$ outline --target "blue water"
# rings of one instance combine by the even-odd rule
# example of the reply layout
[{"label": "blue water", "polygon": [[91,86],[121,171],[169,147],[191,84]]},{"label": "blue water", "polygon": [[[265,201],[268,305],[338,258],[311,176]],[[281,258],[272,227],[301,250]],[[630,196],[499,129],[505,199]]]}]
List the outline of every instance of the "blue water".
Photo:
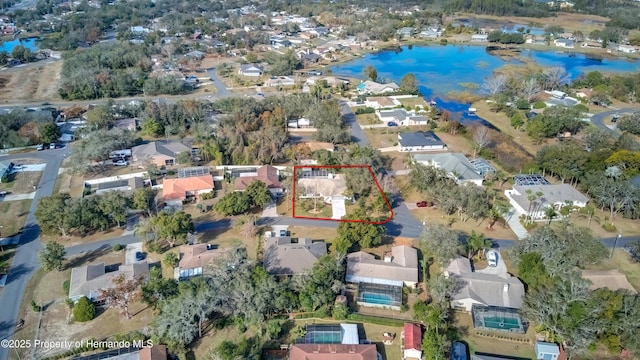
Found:
[{"label": "blue water", "polygon": [[18,39],[5,42],[0,45],[0,51],[7,51],[10,55],[16,45],[20,45],[31,50],[32,51],[36,51],[38,48],[36,44],[36,38],[28,38],[26,39]]},{"label": "blue water", "polygon": [[[457,102],[446,98],[446,94],[452,91],[465,91],[480,92],[476,89],[465,89],[460,83],[474,83],[480,86],[485,78],[491,76],[495,70],[506,64],[522,64],[517,59],[505,60],[487,53],[484,46],[423,46],[403,47],[398,51],[393,50],[370,54],[356,60],[331,67],[333,74],[363,78],[363,69],[370,64],[377,69],[379,79],[387,79],[399,83],[404,75],[412,73],[417,77],[420,91],[427,100],[435,100],[438,107],[452,112],[455,118],[464,121],[477,121],[478,117],[467,115],[468,104]],[[640,71],[640,62],[624,59],[588,59],[584,54],[547,51],[524,50],[521,55],[529,57],[545,67],[563,66],[573,79],[580,75],[590,71],[615,72],[629,72]]]},{"label": "blue water", "polygon": [[387,294],[383,294],[364,292],[361,297],[363,302],[372,304],[387,305],[394,305],[394,301],[392,296]]}]

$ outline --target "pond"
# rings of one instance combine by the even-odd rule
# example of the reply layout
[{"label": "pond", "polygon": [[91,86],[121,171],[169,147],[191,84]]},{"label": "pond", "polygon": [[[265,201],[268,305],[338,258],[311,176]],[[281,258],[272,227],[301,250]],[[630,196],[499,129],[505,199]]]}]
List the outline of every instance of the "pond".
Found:
[{"label": "pond", "polygon": [[[456,113],[462,112],[462,120],[477,120],[476,116],[470,118],[466,112],[468,104],[448,99],[446,95],[452,91],[468,91],[479,93],[479,87],[487,76],[491,76],[493,71],[507,64],[522,64],[520,60],[512,59],[505,60],[487,52],[484,46],[450,46],[414,46],[368,54],[361,58],[342,64],[331,67],[333,74],[359,78],[363,78],[363,69],[370,64],[377,69],[379,79],[389,79],[399,84],[403,76],[412,72],[420,84],[419,89],[427,100],[435,100],[440,108]],[[626,59],[594,59],[579,53],[549,51],[523,50],[521,56],[529,57],[533,61],[545,67],[563,66],[573,79],[582,74],[596,70],[604,72],[632,72],[640,70],[640,62]]]},{"label": "pond", "polygon": [[16,46],[21,45],[26,48],[30,49],[32,51],[38,50],[38,47],[36,43],[37,38],[26,38],[24,39],[17,39],[9,41],[3,42],[0,46],[0,51],[5,51],[10,54]]}]

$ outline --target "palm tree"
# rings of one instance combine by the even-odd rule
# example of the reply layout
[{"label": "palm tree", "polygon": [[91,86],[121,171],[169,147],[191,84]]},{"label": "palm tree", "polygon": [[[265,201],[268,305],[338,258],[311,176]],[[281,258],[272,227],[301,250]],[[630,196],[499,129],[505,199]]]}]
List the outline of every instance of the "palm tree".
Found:
[{"label": "palm tree", "polygon": [[546,217],[548,221],[547,224],[550,224],[553,218],[557,217],[557,213],[554,207],[552,206],[548,206],[550,207],[545,208],[544,212],[545,216],[545,219]]},{"label": "palm tree", "polygon": [[485,248],[491,248],[492,244],[491,240],[486,238],[483,234],[472,231],[471,235],[468,237],[466,245],[468,254],[468,258],[470,259],[481,251],[484,253]]},{"label": "palm tree", "polygon": [[589,227],[590,227],[591,221],[594,220],[598,223],[600,223],[600,219],[597,215],[596,217],[597,208],[593,205],[589,204],[580,210],[578,216],[582,218],[587,218],[588,226]]},{"label": "palm tree", "polygon": [[490,221],[488,227],[488,229],[492,229],[495,224],[499,219],[503,218],[506,213],[508,212],[508,209],[506,205],[499,203],[494,203],[494,205],[490,208],[488,213],[488,217]]}]

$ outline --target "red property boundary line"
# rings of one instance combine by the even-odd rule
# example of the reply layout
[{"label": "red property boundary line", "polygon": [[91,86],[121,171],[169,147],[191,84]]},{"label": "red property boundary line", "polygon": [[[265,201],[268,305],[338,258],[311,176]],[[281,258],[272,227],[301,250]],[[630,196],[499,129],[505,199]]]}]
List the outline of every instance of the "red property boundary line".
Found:
[{"label": "red property boundary line", "polygon": [[[293,167],[292,196],[292,217],[297,218],[313,220],[324,220],[342,222],[363,223],[381,225],[389,222],[394,218],[394,213],[390,203],[383,191],[370,165],[366,165],[334,165],[333,166],[327,165],[298,165]],[[322,169],[358,168],[367,168],[378,190],[382,196],[390,212],[390,215],[387,219],[379,221],[375,221],[352,219],[338,219],[319,217],[301,216],[295,214],[296,183],[297,169]]]}]

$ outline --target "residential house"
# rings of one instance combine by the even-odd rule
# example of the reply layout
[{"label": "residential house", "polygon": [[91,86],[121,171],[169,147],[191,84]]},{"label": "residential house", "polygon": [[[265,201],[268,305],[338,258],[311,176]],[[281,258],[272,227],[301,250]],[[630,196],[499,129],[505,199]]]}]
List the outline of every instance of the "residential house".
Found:
[{"label": "residential house", "polygon": [[519,309],[522,305],[525,291],[524,286],[520,280],[508,274],[504,278],[498,275],[487,273],[473,272],[469,259],[460,257],[453,259],[445,271],[445,276],[459,279],[463,284],[458,292],[451,297],[451,307],[469,312],[471,311],[473,304],[478,305],[505,308]]},{"label": "residential house", "polygon": [[560,349],[558,345],[554,343],[544,342],[540,341],[536,341],[535,346],[536,359],[541,360],[558,360],[560,353]]},{"label": "residential house", "polygon": [[320,60],[322,58],[320,55],[313,53],[307,53],[309,54],[304,54],[301,56],[301,60],[304,66],[306,67],[317,64]]},{"label": "residential house", "polygon": [[360,95],[369,94],[377,94],[392,93],[399,89],[398,85],[394,83],[382,84],[368,80],[359,84],[356,88]]},{"label": "residential house", "polygon": [[138,278],[145,278],[148,276],[149,268],[147,261],[143,261],[127,265],[120,265],[116,271],[107,272],[105,263],[101,263],[73,268],[71,271],[69,291],[69,298],[76,303],[81,297],[85,296],[93,301],[99,301],[100,290],[104,290],[109,289],[115,286],[113,280],[123,275],[125,281]]},{"label": "residential house", "polygon": [[458,184],[474,184],[482,187],[484,177],[477,172],[475,166],[461,153],[439,153],[437,154],[412,154],[411,157],[414,161],[421,164],[438,168],[444,170],[451,178],[455,179]]},{"label": "residential house", "polygon": [[559,38],[554,40],[554,44],[556,47],[569,48],[574,48],[575,44],[575,41],[570,39]]},{"label": "residential house", "polygon": [[376,114],[381,121],[386,124],[390,122],[394,122],[398,125],[404,126],[427,125],[429,121],[429,117],[421,115],[416,115],[415,110],[407,111],[402,108],[396,108],[398,109],[376,111]]},{"label": "residential house", "polygon": [[187,53],[183,56],[190,58],[198,60],[202,60],[206,55],[206,53],[197,50],[193,50],[193,51]]},{"label": "residential house", "polygon": [[95,184],[92,188],[92,190],[95,189],[95,194],[101,194],[105,192],[111,191],[115,191],[132,192],[140,188],[144,187],[144,180],[140,177],[132,177],[132,178],[120,180],[109,181]]},{"label": "residential house", "polygon": [[265,81],[265,86],[274,87],[291,86],[295,85],[295,79],[289,76],[273,76],[275,77],[271,77]]},{"label": "residential house", "polygon": [[[585,207],[589,199],[570,185],[564,184],[530,185],[514,185],[512,189],[505,191],[505,194],[518,215],[524,215],[534,220],[541,220],[546,218],[545,208],[552,207],[558,210],[562,207],[570,204],[574,207],[579,208]],[[529,199],[530,194],[536,197],[532,200]],[[536,195],[539,193],[543,194],[540,196]]]},{"label": "residential house", "polygon": [[427,30],[422,31],[419,33],[419,37],[429,39],[435,39],[439,38],[442,34],[442,32],[440,31],[436,31],[429,29]]},{"label": "residential house", "polygon": [[600,42],[594,41],[585,41],[581,43],[581,47],[586,48],[602,48],[602,44]]},{"label": "residential house", "polygon": [[397,35],[402,38],[413,37],[416,31],[415,28],[411,27],[404,27],[398,30],[397,31]]},{"label": "residential house", "polygon": [[344,193],[347,188],[344,174],[335,174],[330,172],[324,171],[325,169],[316,170],[312,168],[302,168],[302,172],[298,176],[296,180],[298,188],[296,191],[303,191],[299,195],[300,198],[307,199],[321,198],[325,203],[333,204],[335,200],[344,201]]},{"label": "residential house", "polygon": [[134,26],[130,27],[130,30],[133,35],[144,35],[149,33],[150,31],[150,29],[146,27],[140,26]]},{"label": "residential house", "polygon": [[404,328],[402,334],[402,358],[405,360],[422,360],[422,352],[421,348],[422,342],[422,329],[419,324],[409,323],[405,323]]},{"label": "residential house", "polygon": [[166,141],[152,141],[146,144],[136,146],[132,148],[132,162],[136,164],[141,165],[144,161],[148,160],[160,167],[177,165],[177,157],[179,153],[186,152],[191,153],[191,147],[177,141]]},{"label": "residential house", "polygon": [[446,144],[440,140],[440,138],[431,131],[425,132],[406,132],[398,134],[398,146],[400,152],[414,152],[421,151],[444,150],[446,149]]},{"label": "residential house", "polygon": [[640,48],[636,46],[628,45],[624,45],[622,44],[617,46],[617,50],[624,53],[636,53],[640,51]]},{"label": "residential house", "polygon": [[575,3],[571,1],[565,0],[558,2],[559,6],[561,9],[572,8],[575,6]]},{"label": "residential house", "polygon": [[239,69],[238,73],[243,76],[252,77],[258,77],[262,75],[264,71],[263,67],[259,65],[255,64],[242,64]]},{"label": "residential house", "polygon": [[390,97],[367,97],[365,101],[364,105],[375,109],[386,108],[401,106],[401,102],[394,98]]},{"label": "residential house", "polygon": [[474,42],[484,42],[488,41],[488,34],[473,34],[471,37],[471,41]]},{"label": "residential house", "polygon": [[576,97],[579,98],[589,99],[591,98],[592,90],[593,89],[587,88],[584,88],[576,90]]},{"label": "residential house", "polygon": [[382,357],[377,352],[375,344],[355,344],[351,345],[335,344],[295,344],[290,348],[288,360],[378,360]]},{"label": "residential house", "polygon": [[409,246],[403,245],[393,247],[390,254],[388,254],[382,259],[376,259],[375,256],[361,251],[353,253],[347,254],[347,262],[346,281],[352,283],[366,283],[388,285],[400,287],[404,285],[413,288],[418,284],[418,261],[417,250]]},{"label": "residential house", "polygon": [[136,347],[125,349],[122,348],[113,350],[108,350],[97,354],[89,355],[93,358],[103,360],[167,360],[168,358],[166,345],[154,344],[153,346],[143,347],[140,348]]},{"label": "residential house", "polygon": [[544,45],[546,44],[546,40],[545,37],[541,36],[531,35],[526,38],[525,43],[529,44],[540,45]]},{"label": "residential house", "polygon": [[139,120],[136,118],[127,118],[123,119],[115,120],[113,124],[113,128],[115,128],[123,130],[128,130],[133,132],[137,131],[137,130],[139,126]]},{"label": "residential house", "polygon": [[318,27],[311,29],[309,32],[316,34],[318,37],[327,36],[329,33],[329,28],[325,27]]},{"label": "residential house", "polygon": [[312,128],[313,126],[311,120],[303,117],[303,118],[288,120],[287,124],[288,128]]},{"label": "residential house", "polygon": [[191,277],[202,275],[206,266],[215,258],[224,254],[226,250],[218,249],[213,249],[211,245],[207,244],[196,244],[192,245],[184,245],[179,248],[179,257],[180,259],[178,265],[174,270],[174,278],[179,281],[187,279]]},{"label": "residential house", "polygon": [[8,182],[9,176],[12,172],[14,168],[14,163],[12,162],[0,162],[0,183],[7,182]]},{"label": "residential house", "polygon": [[263,265],[268,272],[273,275],[297,275],[306,273],[310,271],[317,260],[322,256],[327,254],[327,244],[323,241],[315,241],[305,238],[294,239],[290,237],[266,237],[265,240],[263,260]]},{"label": "residential house", "polygon": [[214,184],[213,177],[208,173],[204,175],[184,177],[172,178],[163,180],[162,197],[163,201],[172,206],[179,206],[186,200],[192,198],[196,198],[200,195],[214,191]]},{"label": "residential house", "polygon": [[628,280],[625,274],[621,273],[616,269],[611,270],[582,270],[582,278],[591,281],[590,290],[594,290],[602,288],[606,288],[612,291],[615,291],[623,289],[636,295],[636,290]]},{"label": "residential house", "polygon": [[255,180],[265,183],[274,196],[282,195],[283,189],[279,179],[279,170],[273,166],[267,165],[260,167],[254,172],[241,173],[234,181],[234,191],[243,191]]}]

